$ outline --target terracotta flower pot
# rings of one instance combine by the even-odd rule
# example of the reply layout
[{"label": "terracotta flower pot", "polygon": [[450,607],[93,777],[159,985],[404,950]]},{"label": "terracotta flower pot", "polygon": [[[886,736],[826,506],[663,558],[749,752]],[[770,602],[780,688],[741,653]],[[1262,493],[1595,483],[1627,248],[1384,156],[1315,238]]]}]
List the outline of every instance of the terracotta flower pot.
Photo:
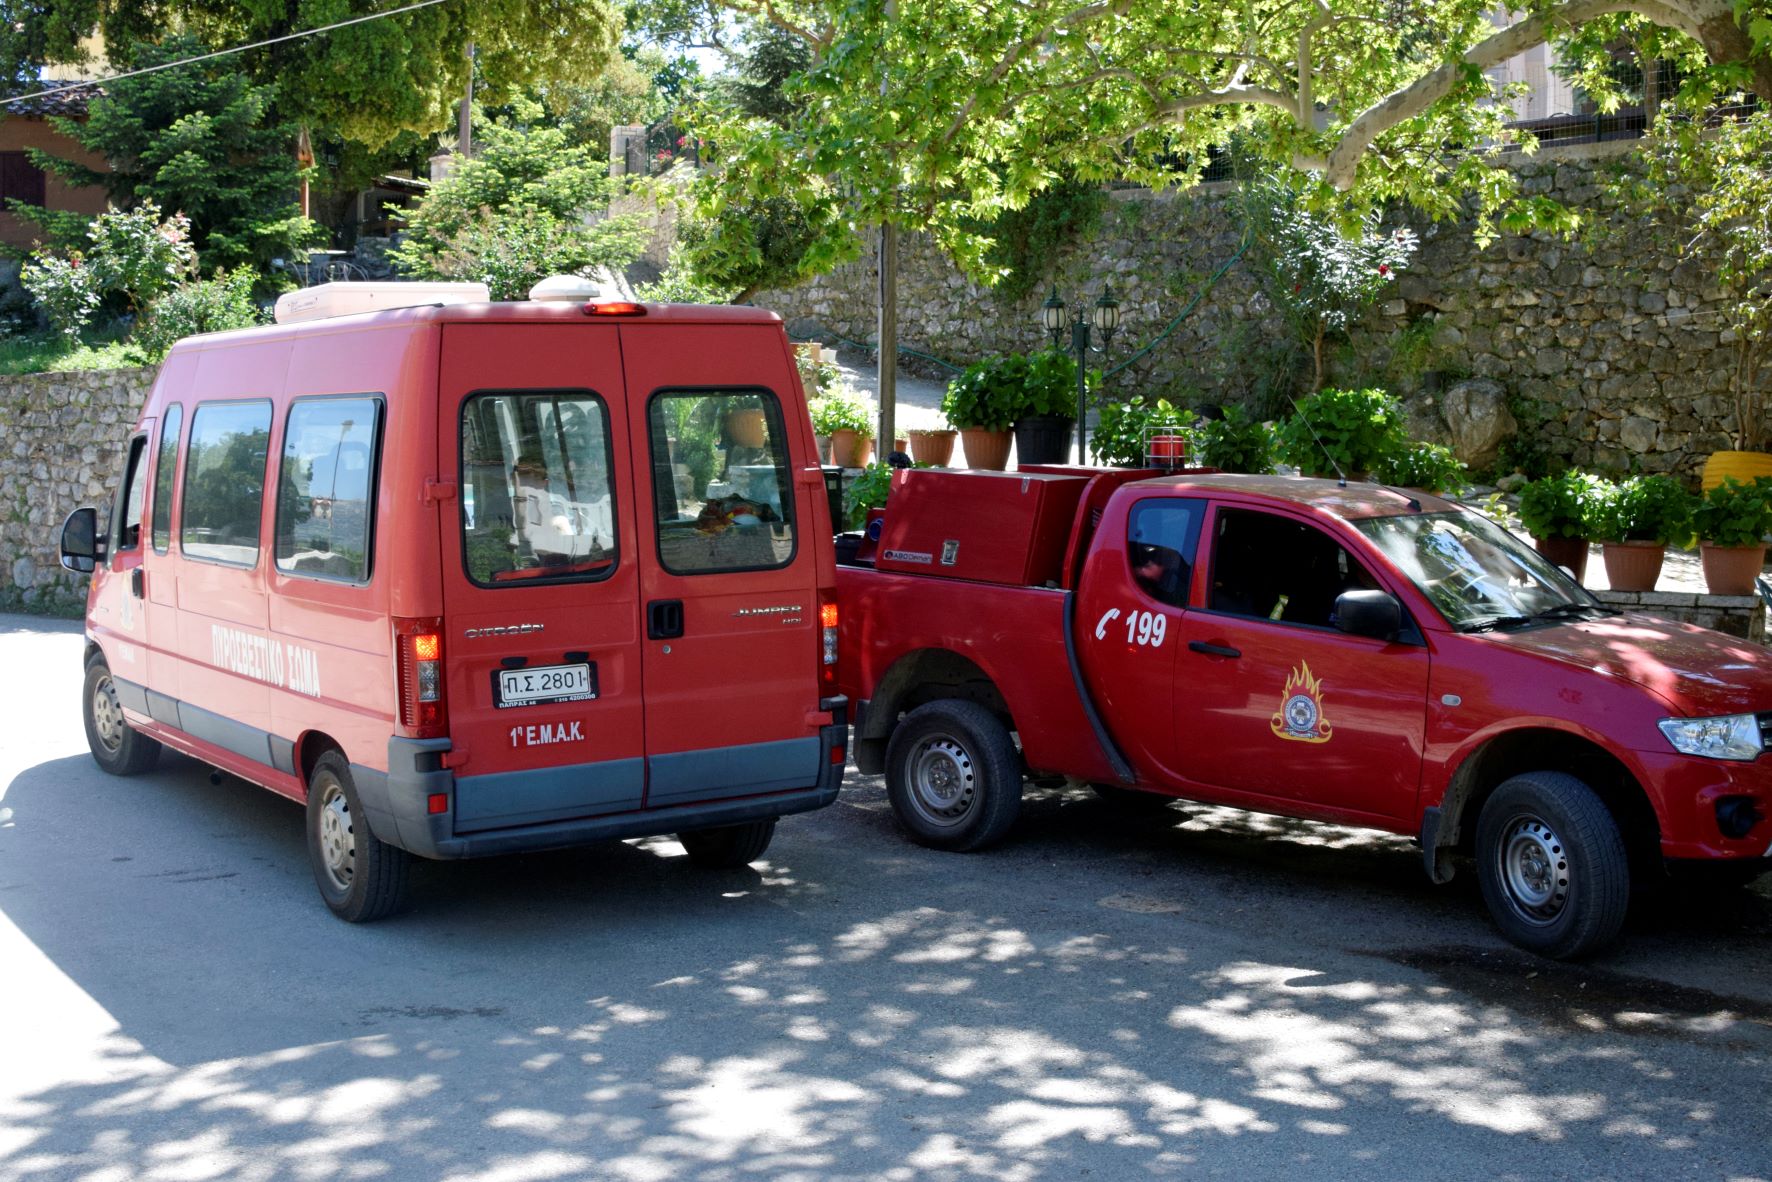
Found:
[{"label": "terracotta flower pot", "polygon": [[765,423],[764,412],[758,408],[732,410],[726,415],[725,424],[727,437],[735,445],[748,448],[762,448],[765,441]]},{"label": "terracotta flower pot", "polygon": [[1707,491],[1721,484],[1725,477],[1733,477],[1747,484],[1757,477],[1772,476],[1772,454],[1754,451],[1719,451],[1711,453],[1704,466],[1701,476],[1701,490]]},{"label": "terracotta flower pot", "polygon": [[909,454],[910,450],[910,445],[907,437],[895,437],[893,450],[897,452]]},{"label": "terracotta flower pot", "polygon": [[1707,542],[1701,544],[1701,555],[1704,574],[1709,592],[1714,595],[1746,596],[1754,593],[1754,582],[1764,565],[1766,550],[1765,545],[1744,547],[1721,547]]},{"label": "terracotta flower pot", "polygon": [[981,428],[964,428],[959,431],[968,468],[1001,471],[1006,469],[1013,436],[1011,431],[994,431]]},{"label": "terracotta flower pot", "polygon": [[954,430],[913,432],[909,438],[911,456],[916,463],[940,467],[950,466],[957,435]]},{"label": "terracotta flower pot", "polygon": [[833,432],[831,436],[831,464],[847,468],[858,468],[866,465],[872,453],[872,440],[860,436],[858,432],[852,429],[842,429]]},{"label": "terracotta flower pot", "polygon": [[1585,539],[1561,537],[1534,538],[1535,549],[1549,561],[1572,572],[1577,583],[1584,580],[1589,553],[1589,542]]},{"label": "terracotta flower pot", "polygon": [[1665,557],[1666,547],[1661,543],[1637,542],[1606,542],[1603,547],[1603,557],[1610,589],[1620,591],[1652,591],[1659,577]]}]

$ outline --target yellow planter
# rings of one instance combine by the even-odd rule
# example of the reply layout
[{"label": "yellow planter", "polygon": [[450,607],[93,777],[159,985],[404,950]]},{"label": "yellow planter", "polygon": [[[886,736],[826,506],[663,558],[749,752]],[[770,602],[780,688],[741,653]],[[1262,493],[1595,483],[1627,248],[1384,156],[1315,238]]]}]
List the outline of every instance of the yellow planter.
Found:
[{"label": "yellow planter", "polygon": [[1702,471],[1701,486],[1704,491],[1720,485],[1725,477],[1732,477],[1745,483],[1759,477],[1772,477],[1772,453],[1752,451],[1718,451],[1710,455]]}]

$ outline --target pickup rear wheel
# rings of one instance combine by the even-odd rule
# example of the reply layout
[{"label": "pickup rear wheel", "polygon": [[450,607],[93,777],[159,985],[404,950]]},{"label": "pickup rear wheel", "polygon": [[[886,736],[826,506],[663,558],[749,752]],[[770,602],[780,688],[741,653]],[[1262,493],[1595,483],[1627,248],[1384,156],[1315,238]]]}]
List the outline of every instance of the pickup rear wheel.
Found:
[{"label": "pickup rear wheel", "polygon": [[974,702],[945,700],[925,704],[910,712],[893,731],[888,745],[886,766],[889,801],[901,825],[919,844],[955,852],[980,849],[1003,838],[1019,814],[1022,782],[1019,755],[1005,726],[988,710]]},{"label": "pickup rear wheel", "polygon": [[683,832],[676,835],[692,863],[702,867],[727,869],[741,867],[761,858],[771,843],[776,821],[772,819],[722,827]]},{"label": "pickup rear wheel", "polygon": [[87,663],[83,692],[83,717],[91,754],[101,769],[112,775],[127,776],[145,773],[156,765],[162,746],[158,741],[135,730],[124,718],[112,675],[103,656],[95,653]]},{"label": "pickup rear wheel", "polygon": [[310,777],[307,804],[307,840],[312,870],[322,898],[336,917],[355,923],[374,921],[399,910],[405,902],[411,857],[407,851],[378,840],[371,831],[346,760],[335,750],[321,754]]},{"label": "pickup rear wheel", "polygon": [[1571,775],[1534,771],[1513,777],[1499,785],[1482,807],[1477,830],[1478,872],[1482,893],[1496,924],[1512,942],[1541,955],[1559,959],[1583,955],[1606,945],[1617,935],[1626,914],[1631,890],[1626,844],[1608,807],[1589,786]]}]

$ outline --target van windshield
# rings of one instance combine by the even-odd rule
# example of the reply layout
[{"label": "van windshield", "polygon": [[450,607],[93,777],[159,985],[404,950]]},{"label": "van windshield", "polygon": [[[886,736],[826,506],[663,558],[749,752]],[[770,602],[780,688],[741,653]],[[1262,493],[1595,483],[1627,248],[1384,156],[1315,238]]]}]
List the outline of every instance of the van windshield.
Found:
[{"label": "van windshield", "polygon": [[602,401],[588,392],[478,394],[468,399],[463,408],[462,437],[464,551],[468,573],[476,583],[491,586],[523,585],[550,579],[599,579],[613,572],[617,559],[617,540],[610,482],[611,456],[607,414]]},{"label": "van windshield", "polygon": [[1422,590],[1454,627],[1467,632],[1516,627],[1594,613],[1610,613],[1562,571],[1489,520],[1468,511],[1367,518],[1352,522],[1395,566]]}]

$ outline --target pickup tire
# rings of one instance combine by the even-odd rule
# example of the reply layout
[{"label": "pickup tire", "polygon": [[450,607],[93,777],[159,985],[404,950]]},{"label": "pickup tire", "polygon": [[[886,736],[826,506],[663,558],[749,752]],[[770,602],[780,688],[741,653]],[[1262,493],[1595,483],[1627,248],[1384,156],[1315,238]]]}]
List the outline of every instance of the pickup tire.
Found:
[{"label": "pickup tire", "polygon": [[1552,772],[1533,772],[1512,777],[1499,785],[1481,808],[1476,837],[1477,868],[1482,894],[1497,926],[1510,941],[1540,955],[1557,959],[1577,957],[1599,949],[1615,938],[1625,918],[1630,896],[1630,874],[1627,848],[1613,815],[1593,789],[1573,776]]},{"label": "pickup tire", "polygon": [[400,909],[406,900],[411,856],[407,851],[380,841],[372,832],[345,758],[335,750],[320,755],[310,776],[307,801],[307,841],[311,866],[321,896],[332,913],[349,923],[375,921]]},{"label": "pickup tire", "polygon": [[1001,839],[1017,820],[1021,800],[1022,777],[1019,754],[1008,731],[995,715],[979,704],[961,700],[942,700],[925,704],[908,713],[891,734],[886,757],[887,795],[897,819],[913,840],[928,847],[960,852],[978,850]]},{"label": "pickup tire", "polygon": [[773,819],[715,828],[681,832],[676,835],[692,863],[701,867],[727,869],[741,867],[761,858],[771,843],[776,823]]},{"label": "pickup tire", "polygon": [[124,719],[110,670],[102,654],[95,653],[87,662],[83,691],[83,720],[91,754],[100,768],[111,775],[130,776],[145,773],[155,767],[162,749],[162,743],[137,731]]}]

